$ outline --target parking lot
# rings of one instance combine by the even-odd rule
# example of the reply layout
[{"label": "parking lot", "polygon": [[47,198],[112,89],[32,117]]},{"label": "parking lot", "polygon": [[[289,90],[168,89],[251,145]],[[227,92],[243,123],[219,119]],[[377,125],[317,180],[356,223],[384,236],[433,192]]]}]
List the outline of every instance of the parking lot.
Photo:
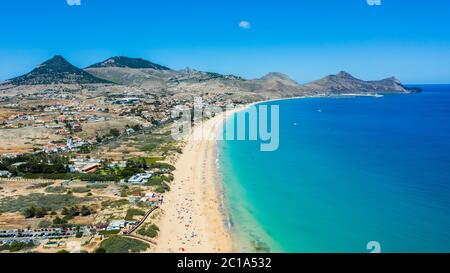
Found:
[{"label": "parking lot", "polygon": [[[7,243],[15,241],[20,241],[25,242],[36,241],[44,239],[62,238],[75,237],[77,232],[77,228],[45,228],[47,229],[21,230],[0,230],[0,243]],[[90,236],[92,227],[88,226],[80,227],[80,231],[83,237],[86,236]]]}]

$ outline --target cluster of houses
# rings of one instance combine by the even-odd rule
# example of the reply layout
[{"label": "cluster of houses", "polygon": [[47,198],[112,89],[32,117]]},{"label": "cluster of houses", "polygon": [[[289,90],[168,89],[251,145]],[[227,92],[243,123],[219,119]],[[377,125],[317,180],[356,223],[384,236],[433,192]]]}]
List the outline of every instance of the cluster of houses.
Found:
[{"label": "cluster of houses", "polygon": [[107,232],[108,231],[120,230],[131,224],[135,224],[133,223],[127,223],[127,221],[123,220],[112,220],[108,225],[106,228]]},{"label": "cluster of houses", "polygon": [[59,144],[49,143],[44,146],[42,150],[47,153],[50,154],[50,153],[65,152],[79,149],[83,146],[93,144],[93,140],[86,141],[76,136],[72,137],[69,137],[66,142],[66,144]]},{"label": "cluster of houses", "polygon": [[97,171],[102,166],[101,161],[100,159],[85,159],[77,158],[71,160],[69,165],[68,166],[69,170],[73,173],[93,173]]},{"label": "cluster of houses", "polygon": [[96,225],[96,230],[99,231],[119,231],[125,228],[132,226],[136,224],[136,221],[128,221],[121,219],[113,219],[115,220],[111,220],[109,223],[101,224]]},{"label": "cluster of houses", "polygon": [[149,205],[158,205],[163,203],[164,197],[164,196],[158,193],[148,193],[142,194],[139,192],[135,192],[137,193],[133,193],[129,198],[130,203],[136,204],[137,203],[143,203]]}]

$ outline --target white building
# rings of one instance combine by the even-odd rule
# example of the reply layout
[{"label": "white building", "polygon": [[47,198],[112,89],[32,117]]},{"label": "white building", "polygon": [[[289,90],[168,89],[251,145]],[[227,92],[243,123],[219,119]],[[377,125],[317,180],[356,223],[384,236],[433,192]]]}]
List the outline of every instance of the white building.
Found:
[{"label": "white building", "polygon": [[8,177],[8,178],[12,176],[12,174],[8,171],[0,171],[0,177]]},{"label": "white building", "polygon": [[70,172],[86,172],[95,167],[97,167],[101,166],[101,160],[97,159],[84,159],[79,158],[75,159],[72,159],[68,167],[69,167]]},{"label": "white building", "polygon": [[109,224],[107,228],[107,231],[118,230],[120,230],[126,226],[126,221],[124,220],[112,220]]},{"label": "white building", "polygon": [[128,183],[135,184],[141,184],[145,183],[151,178],[151,174],[149,173],[143,173],[132,176],[129,180],[128,178]]}]

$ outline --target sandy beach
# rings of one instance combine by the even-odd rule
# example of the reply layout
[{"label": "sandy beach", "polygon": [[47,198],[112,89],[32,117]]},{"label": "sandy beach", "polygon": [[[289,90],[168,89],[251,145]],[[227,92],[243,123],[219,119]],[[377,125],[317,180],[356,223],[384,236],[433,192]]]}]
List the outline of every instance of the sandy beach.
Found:
[{"label": "sandy beach", "polygon": [[165,197],[165,201],[162,207],[164,214],[160,223],[161,233],[157,242],[156,252],[177,252],[198,253],[233,252],[233,242],[231,234],[225,224],[225,216],[221,207],[221,198],[220,181],[217,181],[215,159],[216,161],[216,142],[215,137],[205,137],[201,138],[193,137],[203,133],[212,136],[216,136],[226,117],[242,109],[242,107],[207,120],[202,125],[195,127],[185,146],[182,154],[176,162],[175,180],[171,184],[171,190]]}]

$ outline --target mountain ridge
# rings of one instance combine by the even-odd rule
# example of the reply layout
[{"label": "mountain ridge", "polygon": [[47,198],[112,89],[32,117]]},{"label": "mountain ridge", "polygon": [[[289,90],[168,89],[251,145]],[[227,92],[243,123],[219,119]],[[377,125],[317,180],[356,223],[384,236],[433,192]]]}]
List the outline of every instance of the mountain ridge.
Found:
[{"label": "mountain ridge", "polygon": [[35,85],[58,84],[109,84],[112,82],[98,78],[73,65],[60,55],[56,55],[50,59],[49,59],[37,66],[30,72],[20,76],[10,79],[4,82],[15,86],[20,85]]},{"label": "mountain ridge", "polygon": [[391,77],[376,81],[365,81],[357,78],[345,71],[341,71],[336,74],[328,75],[318,80],[304,84],[300,84],[284,74],[277,72],[271,72],[257,79],[249,80],[235,75],[223,75],[219,73],[199,71],[188,68],[180,70],[174,70],[140,58],[132,58],[121,56],[111,57],[102,62],[91,65],[82,70],[69,63],[62,56],[57,55],[38,66],[31,72],[7,81],[6,84],[19,85],[56,84],[114,83],[125,86],[133,86],[150,90],[154,92],[185,93],[211,92],[216,93],[242,92],[259,96],[265,98],[276,98],[298,96],[361,93],[359,94],[388,93],[406,93],[419,91],[419,89],[407,88],[395,77]]},{"label": "mountain ridge", "polygon": [[357,78],[345,71],[340,71],[339,73],[326,76],[318,80],[307,83],[301,86],[309,91],[317,93],[335,93],[339,94],[346,93],[385,93],[391,92],[396,93],[405,93],[409,92],[407,88],[401,84],[397,78],[393,77],[387,78],[380,80],[365,81]]},{"label": "mountain ridge", "polygon": [[124,56],[114,56],[103,61],[89,66],[84,69],[94,68],[117,67],[121,68],[144,69],[167,70],[171,70],[170,68],[151,62],[142,58],[132,58]]}]

